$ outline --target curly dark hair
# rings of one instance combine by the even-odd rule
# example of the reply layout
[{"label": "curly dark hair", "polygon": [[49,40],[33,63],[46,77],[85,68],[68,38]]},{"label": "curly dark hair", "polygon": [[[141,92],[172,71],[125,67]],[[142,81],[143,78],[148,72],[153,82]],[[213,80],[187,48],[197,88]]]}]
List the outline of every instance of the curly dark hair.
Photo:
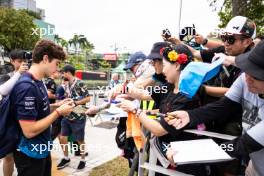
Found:
[{"label": "curly dark hair", "polygon": [[36,43],[36,44],[33,51],[33,63],[39,63],[43,60],[43,56],[46,55],[48,56],[50,62],[54,59],[62,60],[62,61],[66,59],[66,55],[62,47],[56,44],[52,41],[48,40],[41,40]]}]

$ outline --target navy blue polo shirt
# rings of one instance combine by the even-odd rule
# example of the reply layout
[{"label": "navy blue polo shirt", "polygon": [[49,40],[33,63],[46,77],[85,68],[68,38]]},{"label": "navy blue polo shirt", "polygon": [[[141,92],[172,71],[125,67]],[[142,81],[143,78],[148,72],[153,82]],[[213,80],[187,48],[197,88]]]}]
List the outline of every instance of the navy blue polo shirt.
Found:
[{"label": "navy blue polo shirt", "polygon": [[[14,116],[16,117],[18,121],[37,121],[42,119],[46,117],[50,114],[50,109],[48,97],[47,90],[43,82],[39,80],[34,79],[32,75],[28,73],[23,74],[18,82],[22,82],[22,83],[16,85],[12,91],[11,96],[11,101],[13,109]],[[30,157],[35,158],[45,158],[49,155],[49,151],[51,150],[52,143],[50,131],[50,127],[41,133],[34,137],[30,139],[26,138],[21,132],[21,138],[18,145],[18,149],[23,153]],[[29,79],[34,81],[38,87],[38,88],[31,83],[23,82],[24,79]]]}]

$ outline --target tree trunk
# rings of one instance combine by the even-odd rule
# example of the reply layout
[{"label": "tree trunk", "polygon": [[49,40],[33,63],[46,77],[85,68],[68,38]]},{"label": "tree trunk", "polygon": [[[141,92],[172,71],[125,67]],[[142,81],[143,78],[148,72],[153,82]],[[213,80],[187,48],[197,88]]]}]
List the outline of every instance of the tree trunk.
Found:
[{"label": "tree trunk", "polygon": [[246,14],[247,4],[247,0],[232,0],[232,14],[233,18],[235,16],[245,16]]}]

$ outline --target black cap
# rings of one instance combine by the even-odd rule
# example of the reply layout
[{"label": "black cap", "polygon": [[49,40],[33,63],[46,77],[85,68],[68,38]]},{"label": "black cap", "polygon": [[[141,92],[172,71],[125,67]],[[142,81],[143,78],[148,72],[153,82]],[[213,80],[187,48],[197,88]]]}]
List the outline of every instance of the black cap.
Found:
[{"label": "black cap", "polygon": [[264,41],[261,41],[254,49],[249,52],[242,54],[236,57],[235,62],[237,66],[238,67],[243,71],[251,76],[252,76],[260,80],[264,81],[264,57],[263,59],[264,53]]},{"label": "black cap", "polygon": [[154,60],[162,60],[162,55],[160,55],[160,50],[165,47],[169,47],[171,45],[167,42],[156,42],[158,43],[154,43],[150,53],[147,57],[147,59]]},{"label": "black cap", "polygon": [[128,60],[128,62],[125,67],[124,70],[126,70],[130,69],[135,65],[139,63],[144,61],[145,59],[146,61],[146,55],[144,53],[140,52],[137,52],[131,55],[130,56]]},{"label": "black cap", "polygon": [[69,72],[73,75],[75,75],[75,68],[71,65],[66,65],[62,68],[61,72]]},{"label": "black cap", "polygon": [[12,60],[19,59],[24,59],[24,51],[19,49],[14,49],[16,50],[12,50],[10,53],[10,57]]}]

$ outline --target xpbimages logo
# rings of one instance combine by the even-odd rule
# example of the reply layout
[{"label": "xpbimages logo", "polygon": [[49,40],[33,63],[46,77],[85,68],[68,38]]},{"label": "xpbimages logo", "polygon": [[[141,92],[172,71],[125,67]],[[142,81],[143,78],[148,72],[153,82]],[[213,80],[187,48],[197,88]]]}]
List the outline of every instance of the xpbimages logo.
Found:
[{"label": "xpbimages logo", "polygon": [[[43,153],[55,151],[56,152],[60,152],[68,150],[72,151],[74,153],[78,151],[80,151],[80,149],[84,149],[85,150],[87,146],[85,145],[87,144],[82,144],[80,145],[72,143],[62,144],[50,142],[46,143],[48,144],[31,144],[31,148],[30,151],[36,153],[43,154]],[[104,151],[108,151],[112,150],[112,147],[107,145],[94,144],[92,145],[88,145],[89,151],[91,151],[103,153]],[[81,152],[81,154],[85,154],[83,153]],[[19,149],[16,150],[20,151]]]},{"label": "xpbimages logo", "polygon": [[40,36],[41,39],[43,36],[54,36],[55,34],[55,28],[53,28],[49,26],[46,28],[32,28],[32,32],[31,35],[36,35]]},{"label": "xpbimages logo", "polygon": [[31,144],[32,149],[31,150],[32,152],[36,152],[40,154],[43,154],[45,152],[50,151],[48,152],[55,151],[60,151],[61,148],[64,152],[64,150],[71,149],[73,152],[78,151],[79,151],[79,148],[81,148],[85,147],[85,144],[78,145],[76,144],[66,143],[68,144],[54,144],[54,143],[49,141],[47,144]]}]

